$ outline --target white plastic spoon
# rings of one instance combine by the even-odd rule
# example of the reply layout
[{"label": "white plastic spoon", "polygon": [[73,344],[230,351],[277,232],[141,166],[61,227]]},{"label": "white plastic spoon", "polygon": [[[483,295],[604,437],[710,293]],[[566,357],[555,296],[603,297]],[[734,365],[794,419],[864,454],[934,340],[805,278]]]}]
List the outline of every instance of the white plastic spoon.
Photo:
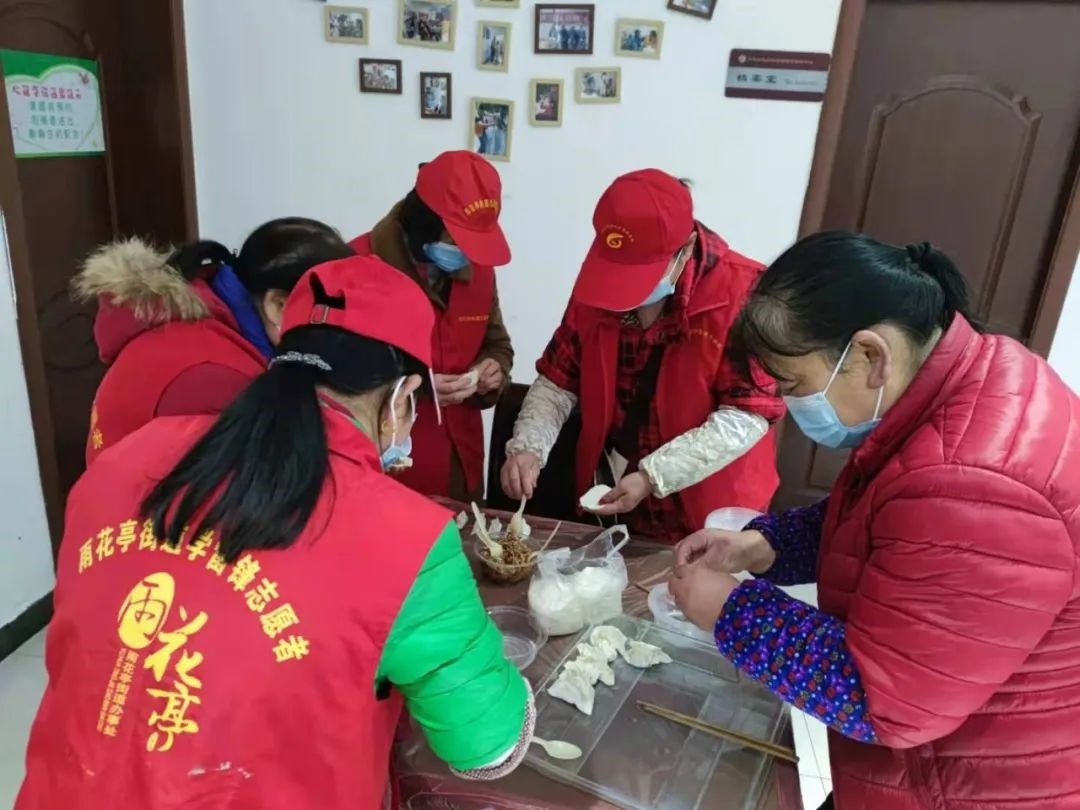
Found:
[{"label": "white plastic spoon", "polygon": [[583,753],[581,749],[575,745],[564,741],[548,741],[534,736],[530,742],[540,745],[551,758],[562,760],[572,760],[580,758]]}]

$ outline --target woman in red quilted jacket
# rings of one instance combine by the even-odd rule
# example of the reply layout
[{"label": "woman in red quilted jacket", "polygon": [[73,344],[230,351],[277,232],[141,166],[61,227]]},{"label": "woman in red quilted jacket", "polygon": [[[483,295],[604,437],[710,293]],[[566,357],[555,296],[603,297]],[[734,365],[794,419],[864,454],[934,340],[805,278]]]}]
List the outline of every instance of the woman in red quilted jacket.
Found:
[{"label": "woman in red quilted jacket", "polygon": [[[792,416],[806,435],[825,447],[853,450],[827,501],[754,520],[742,533],[702,532],[683,541],[672,589],[689,618],[714,631],[720,652],[783,698],[829,725],[835,806],[841,810],[912,810],[919,808],[978,810],[1061,809],[1080,806],[1080,401],[1044,361],[1010,338],[983,334],[967,315],[967,291],[961,275],[948,258],[926,244],[901,248],[853,234],[822,233],[800,241],[767,270],[741,314],[737,332],[747,357],[758,358],[779,381]],[[820,610],[788,597],[775,586],[817,581]],[[740,584],[730,574],[746,569],[759,577]]]}]

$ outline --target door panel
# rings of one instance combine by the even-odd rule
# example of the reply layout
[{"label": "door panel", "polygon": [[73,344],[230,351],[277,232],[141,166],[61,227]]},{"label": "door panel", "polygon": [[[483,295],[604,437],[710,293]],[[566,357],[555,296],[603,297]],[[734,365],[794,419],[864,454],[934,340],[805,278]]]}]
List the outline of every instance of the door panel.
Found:
[{"label": "door panel", "polygon": [[[112,215],[110,167],[107,156],[17,160],[17,174],[37,312],[61,489],[66,492],[81,472],[89,417],[88,405],[103,373],[93,348],[92,310],[72,304],[67,289],[77,264],[94,246],[111,239],[116,230]],[[99,37],[90,28],[90,3],[73,1],[61,3],[19,3],[0,5],[0,47],[97,60]],[[95,12],[109,18],[112,0],[101,0]]]},{"label": "door panel", "polygon": [[[39,452],[53,452],[58,481],[53,492],[45,492],[51,516],[83,469],[91,400],[103,373],[92,334],[94,308],[75,305],[69,298],[69,283],[83,260],[96,246],[120,236],[139,235],[164,243],[182,241],[195,231],[182,23],[179,0],[0,0],[0,47],[96,60],[99,64],[107,146],[107,155],[15,160],[9,147],[0,148],[0,161],[6,162],[0,204],[22,211],[9,235],[18,255],[28,257],[15,265],[15,280],[20,296],[34,301],[36,323],[19,322],[26,364],[42,363],[44,386],[30,385],[32,408],[48,408],[53,441],[39,443]],[[59,540],[60,525],[51,525],[54,543]],[[26,342],[35,341],[37,351],[27,351]],[[6,114],[1,114],[0,125],[7,127]]]},{"label": "door panel", "polygon": [[[906,0],[867,0],[839,129],[834,144],[819,144],[819,150],[833,148],[831,172],[817,181],[827,183],[824,208],[811,229],[860,230],[893,243],[931,241],[955,259],[969,281],[977,313],[990,329],[1026,341],[1030,339],[1080,157],[1080,0]],[[780,466],[783,482],[776,505],[798,505],[824,496],[847,455],[814,447],[796,429],[789,429],[781,449]]]}]

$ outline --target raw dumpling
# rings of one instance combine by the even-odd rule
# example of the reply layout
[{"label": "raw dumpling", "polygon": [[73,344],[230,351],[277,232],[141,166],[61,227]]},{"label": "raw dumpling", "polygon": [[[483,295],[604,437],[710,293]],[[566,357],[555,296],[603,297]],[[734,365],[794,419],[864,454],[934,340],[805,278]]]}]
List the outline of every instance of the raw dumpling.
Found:
[{"label": "raw dumpling", "polygon": [[578,656],[575,660],[567,664],[567,668],[576,668],[589,676],[591,683],[595,684],[598,679],[608,686],[614,686],[614,673],[609,660],[604,653],[595,647],[586,643],[579,643],[576,648]]},{"label": "raw dumpling", "polygon": [[463,511],[457,515],[455,519],[455,524],[459,530],[464,529],[468,523],[469,519],[466,513]]},{"label": "raw dumpling", "polygon": [[609,625],[595,627],[590,636],[590,641],[592,645],[600,650],[607,656],[609,661],[613,661],[616,657],[624,652],[627,641],[626,636],[616,627]]},{"label": "raw dumpling", "polygon": [[610,687],[614,686],[614,671],[607,662],[594,658],[579,658],[566,664],[563,672],[575,672],[580,674],[588,680],[591,685],[595,685],[599,681]]},{"label": "raw dumpling", "polygon": [[548,688],[548,693],[553,697],[564,701],[576,707],[581,713],[591,716],[593,710],[595,695],[595,690],[592,684],[579,672],[564,668],[564,670],[553,685]]},{"label": "raw dumpling", "polygon": [[671,663],[673,659],[659,647],[642,642],[628,641],[622,655],[628,664],[640,669],[644,669],[661,664]]},{"label": "raw dumpling", "polygon": [[592,488],[582,495],[579,501],[580,506],[586,511],[590,512],[594,512],[601,506],[600,501],[604,496],[610,492],[612,488],[604,485],[599,485]]}]

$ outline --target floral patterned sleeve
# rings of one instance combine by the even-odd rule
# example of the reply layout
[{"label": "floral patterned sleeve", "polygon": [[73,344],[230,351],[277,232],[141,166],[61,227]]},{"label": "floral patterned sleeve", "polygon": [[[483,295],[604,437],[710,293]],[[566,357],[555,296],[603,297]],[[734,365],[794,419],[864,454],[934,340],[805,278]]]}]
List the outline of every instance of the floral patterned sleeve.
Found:
[{"label": "floral patterned sleeve", "polygon": [[763,515],[745,526],[745,530],[756,530],[761,532],[778,555],[773,566],[759,577],[780,585],[794,585],[815,581],[818,552],[828,500],[824,499],[814,505]]},{"label": "floral patterned sleeve", "polygon": [[787,595],[776,586],[763,580],[748,580],[732,592],[715,627],[715,638],[719,651],[742,671],[759,681],[785,701],[808,713],[846,736],[862,742],[876,743],[876,735],[868,716],[867,699],[857,667],[845,644],[845,624],[839,620]]}]

